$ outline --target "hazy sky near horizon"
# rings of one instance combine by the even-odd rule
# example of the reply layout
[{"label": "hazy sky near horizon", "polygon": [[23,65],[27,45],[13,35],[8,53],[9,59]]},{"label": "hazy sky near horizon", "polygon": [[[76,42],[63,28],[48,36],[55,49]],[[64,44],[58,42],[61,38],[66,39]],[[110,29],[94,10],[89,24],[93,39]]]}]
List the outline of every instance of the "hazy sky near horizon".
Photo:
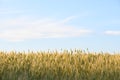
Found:
[{"label": "hazy sky near horizon", "polygon": [[31,50],[37,50],[58,49],[76,49],[74,48],[81,49],[87,49],[87,48],[91,51],[105,51],[112,52],[117,51],[115,52],[120,52],[120,0],[0,0],[0,50],[5,50],[9,51],[10,50],[14,50],[21,51],[30,49]]}]

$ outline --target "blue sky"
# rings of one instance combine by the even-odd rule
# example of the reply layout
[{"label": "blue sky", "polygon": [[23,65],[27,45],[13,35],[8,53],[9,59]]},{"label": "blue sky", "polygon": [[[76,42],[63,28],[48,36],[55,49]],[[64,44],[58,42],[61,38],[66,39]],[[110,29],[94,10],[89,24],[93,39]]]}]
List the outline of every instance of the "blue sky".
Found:
[{"label": "blue sky", "polygon": [[9,51],[14,50],[21,51],[30,49],[31,50],[45,50],[52,49],[50,50],[59,49],[76,49],[74,48],[81,49],[87,49],[87,48],[91,51],[95,51],[100,52],[98,51],[111,52],[120,52],[120,1],[118,0],[0,0],[0,50]]}]

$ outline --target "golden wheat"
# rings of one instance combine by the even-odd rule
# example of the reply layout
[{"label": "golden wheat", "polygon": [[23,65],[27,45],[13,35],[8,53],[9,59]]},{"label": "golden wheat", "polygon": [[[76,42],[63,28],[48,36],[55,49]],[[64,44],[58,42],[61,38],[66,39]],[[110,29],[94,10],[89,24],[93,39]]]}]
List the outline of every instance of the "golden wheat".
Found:
[{"label": "golden wheat", "polygon": [[99,53],[92,53],[79,50],[65,50],[61,52],[56,51],[38,52],[16,52],[0,52],[0,80],[120,80],[120,54]]}]

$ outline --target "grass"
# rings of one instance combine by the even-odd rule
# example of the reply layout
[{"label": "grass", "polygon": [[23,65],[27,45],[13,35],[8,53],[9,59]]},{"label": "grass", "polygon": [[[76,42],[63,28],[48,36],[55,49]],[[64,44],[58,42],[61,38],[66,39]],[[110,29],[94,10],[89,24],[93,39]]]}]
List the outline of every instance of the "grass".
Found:
[{"label": "grass", "polygon": [[0,80],[120,80],[120,54],[116,54],[102,53],[92,53],[79,50],[73,50],[67,51],[69,50],[65,50],[61,52],[55,51],[50,51],[46,52],[42,51],[36,52],[28,51],[30,52],[0,52]]}]

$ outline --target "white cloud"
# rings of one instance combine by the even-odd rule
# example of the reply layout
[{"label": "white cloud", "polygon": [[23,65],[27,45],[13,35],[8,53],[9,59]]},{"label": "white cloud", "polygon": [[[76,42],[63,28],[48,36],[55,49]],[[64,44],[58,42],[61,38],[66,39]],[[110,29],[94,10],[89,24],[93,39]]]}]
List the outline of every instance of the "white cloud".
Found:
[{"label": "white cloud", "polygon": [[119,35],[120,37],[120,31],[115,31],[109,30],[104,32],[106,33],[104,34],[111,35]]},{"label": "white cloud", "polygon": [[88,34],[92,32],[91,30],[83,29],[78,28],[78,27],[68,25],[64,24],[75,18],[75,16],[71,16],[67,18],[60,21],[56,21],[51,19],[37,19],[23,18],[25,17],[10,19],[4,20],[0,20],[0,38],[3,39],[7,40],[8,41],[23,41],[27,39],[31,39],[44,38],[56,38],[71,37],[75,37],[82,36]]}]

